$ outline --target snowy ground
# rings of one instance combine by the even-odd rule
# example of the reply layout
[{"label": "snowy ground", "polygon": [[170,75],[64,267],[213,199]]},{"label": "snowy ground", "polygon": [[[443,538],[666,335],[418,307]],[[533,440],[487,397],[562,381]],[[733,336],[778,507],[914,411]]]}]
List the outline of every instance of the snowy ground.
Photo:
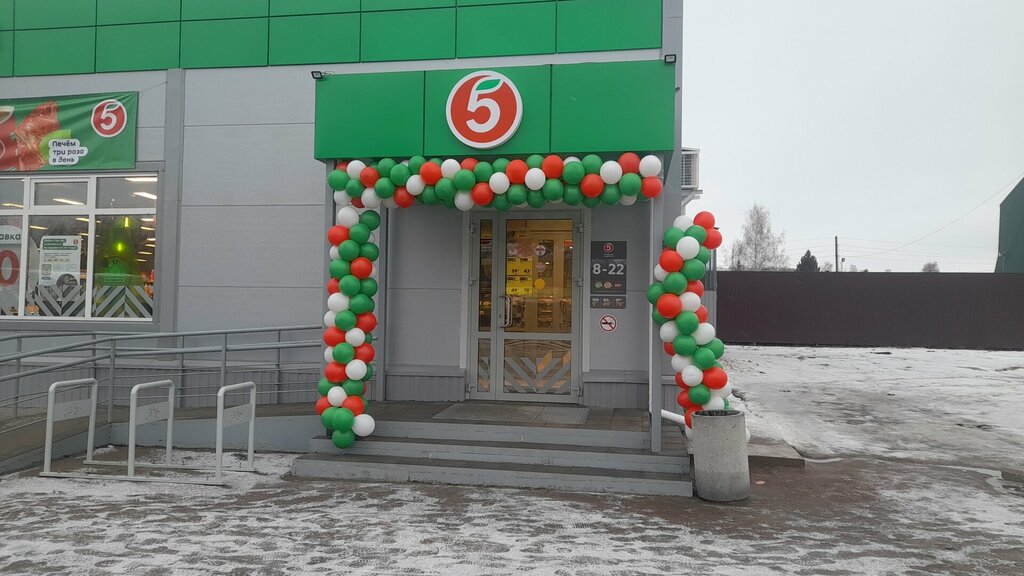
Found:
[{"label": "snowy ground", "polygon": [[[259,454],[257,475],[232,473],[231,488],[41,479],[32,471],[0,478],[0,574],[305,574],[474,576],[488,574],[560,575],[707,574],[737,575],[1002,574],[1019,576],[1024,566],[1024,484],[1005,478],[998,470],[1021,469],[1021,418],[1024,354],[896,351],[887,356],[868,350],[730,348],[729,369],[752,414],[752,427],[781,434],[800,450],[822,460],[802,469],[752,470],[753,496],[745,504],[713,505],[694,499],[615,496],[499,489],[296,480],[286,476],[292,455]],[[183,458],[209,461],[210,454],[185,451]],[[968,413],[953,413],[949,402],[967,406]],[[123,457],[122,449],[104,454],[105,458]]]}]

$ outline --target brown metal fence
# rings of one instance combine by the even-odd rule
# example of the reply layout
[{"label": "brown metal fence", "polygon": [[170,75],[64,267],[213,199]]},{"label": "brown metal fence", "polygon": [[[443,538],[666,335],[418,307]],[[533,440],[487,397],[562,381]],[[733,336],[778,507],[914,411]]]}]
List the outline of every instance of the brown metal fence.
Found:
[{"label": "brown metal fence", "polygon": [[726,343],[843,346],[878,346],[980,349],[1024,349],[1024,274],[727,272],[718,273],[717,332]]}]

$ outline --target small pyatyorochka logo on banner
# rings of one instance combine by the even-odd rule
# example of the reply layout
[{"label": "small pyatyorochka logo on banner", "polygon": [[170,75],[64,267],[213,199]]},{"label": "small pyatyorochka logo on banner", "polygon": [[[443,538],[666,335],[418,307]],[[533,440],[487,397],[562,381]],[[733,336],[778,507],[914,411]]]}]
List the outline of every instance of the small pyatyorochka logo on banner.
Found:
[{"label": "small pyatyorochka logo on banner", "polygon": [[515,85],[505,76],[499,73],[485,70],[471,73],[462,78],[453,88],[448,99],[446,109],[447,120],[452,133],[464,144],[477,149],[489,149],[497,147],[509,140],[516,132],[522,120],[523,106],[520,94]]}]

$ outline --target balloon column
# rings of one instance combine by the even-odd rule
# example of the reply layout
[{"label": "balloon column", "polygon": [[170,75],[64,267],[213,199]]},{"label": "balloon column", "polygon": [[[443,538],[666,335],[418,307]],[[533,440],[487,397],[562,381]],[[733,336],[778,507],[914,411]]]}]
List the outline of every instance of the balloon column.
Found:
[{"label": "balloon column", "polygon": [[681,388],[676,401],[685,410],[686,434],[691,435],[692,414],[699,410],[718,410],[728,408],[731,389],[726,372],[718,361],[724,353],[724,343],[716,337],[714,326],[708,323],[708,311],[701,301],[704,294],[703,280],[713,250],[722,244],[722,234],[714,228],[715,222],[714,215],[703,211],[691,219],[685,215],[680,215],[663,235],[664,248],[654,271],[655,282],[648,289],[648,299],[654,308],[652,314],[655,321],[660,327],[659,332],[666,353],[670,355],[676,383]]}]

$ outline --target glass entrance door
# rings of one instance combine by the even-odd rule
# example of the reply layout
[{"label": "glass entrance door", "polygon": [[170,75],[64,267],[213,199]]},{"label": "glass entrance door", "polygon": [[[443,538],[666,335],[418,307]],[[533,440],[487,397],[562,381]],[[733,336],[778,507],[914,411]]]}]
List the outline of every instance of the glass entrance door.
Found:
[{"label": "glass entrance door", "polygon": [[513,214],[477,215],[474,225],[477,239],[475,254],[475,309],[478,313],[473,336],[475,377],[471,398],[578,403],[578,387],[575,326],[578,322],[576,305],[581,267],[575,249],[578,245],[578,215],[571,213]]}]

